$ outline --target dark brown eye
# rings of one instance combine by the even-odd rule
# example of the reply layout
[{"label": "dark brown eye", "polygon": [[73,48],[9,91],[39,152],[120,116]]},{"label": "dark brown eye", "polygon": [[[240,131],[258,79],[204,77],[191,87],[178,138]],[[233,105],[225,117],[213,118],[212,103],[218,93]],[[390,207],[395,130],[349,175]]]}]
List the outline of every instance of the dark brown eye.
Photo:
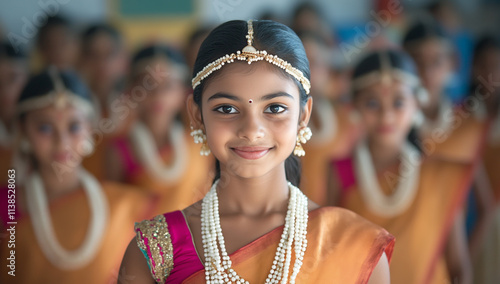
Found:
[{"label": "dark brown eye", "polygon": [[232,114],[237,113],[237,110],[233,107],[229,105],[224,105],[216,108],[215,111],[217,111],[224,114]]},{"label": "dark brown eye", "polygon": [[267,113],[271,113],[276,114],[284,112],[286,109],[286,107],[279,105],[271,105],[264,111]]}]

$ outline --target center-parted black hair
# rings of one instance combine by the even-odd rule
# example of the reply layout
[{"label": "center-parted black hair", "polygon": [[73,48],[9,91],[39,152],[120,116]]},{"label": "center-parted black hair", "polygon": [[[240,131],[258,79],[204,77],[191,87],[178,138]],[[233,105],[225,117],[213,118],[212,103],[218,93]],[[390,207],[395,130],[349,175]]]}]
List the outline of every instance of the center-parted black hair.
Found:
[{"label": "center-parted black hair", "polygon": [[[17,103],[21,103],[27,100],[35,98],[46,95],[51,92],[55,90],[56,87],[51,77],[48,68],[41,73],[30,78],[22,91]],[[92,102],[90,92],[86,86],[77,74],[71,71],[57,71],[59,78],[60,78],[65,89],[69,91],[88,102],[91,104]]]},{"label": "center-parted black hair", "polygon": [[[277,22],[266,20],[253,21],[254,36],[253,45],[257,50],[266,50],[268,54],[276,55],[291,64],[292,66],[301,71],[306,78],[310,79],[310,74],[309,63],[302,43],[293,30],[286,26]],[[201,46],[194,65],[193,78],[207,65],[221,57],[242,50],[247,44],[246,36],[248,31],[247,21],[235,20],[221,24],[212,31],[204,41]],[[285,162],[286,178],[295,185],[299,187],[300,179],[300,161],[292,153]],[[201,109],[202,101],[201,97],[205,87],[210,81],[224,70],[222,67],[220,70],[216,71],[202,81],[193,91],[193,98],[195,102]],[[299,89],[301,110],[304,106],[309,98],[300,82],[280,68],[275,66],[276,72],[293,80]],[[220,168],[218,160],[216,166],[217,171],[215,179],[220,178]]]}]

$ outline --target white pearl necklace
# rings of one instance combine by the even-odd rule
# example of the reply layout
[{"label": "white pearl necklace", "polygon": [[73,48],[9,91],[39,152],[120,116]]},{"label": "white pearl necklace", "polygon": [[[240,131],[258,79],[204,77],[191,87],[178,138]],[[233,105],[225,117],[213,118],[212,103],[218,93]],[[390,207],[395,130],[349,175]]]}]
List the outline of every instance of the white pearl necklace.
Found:
[{"label": "white pearl necklace", "polygon": [[36,171],[27,178],[27,182],[25,187],[27,203],[27,208],[32,221],[31,223],[40,248],[48,260],[55,266],[64,270],[73,270],[81,268],[91,262],[99,251],[109,217],[109,208],[108,201],[98,181],[86,171],[82,169],[79,174],[81,183],[86,194],[91,212],[91,218],[88,227],[85,239],[79,248],[69,251],[61,246],[56,237],[50,215],[49,205],[41,177]]},{"label": "white pearl necklace", "polygon": [[170,130],[170,137],[173,150],[174,158],[172,163],[169,167],[165,166],[163,161],[159,156],[156,145],[148,128],[143,124],[139,122],[135,122],[130,132],[130,137],[137,156],[142,165],[147,169],[147,171],[157,178],[166,182],[176,182],[181,177],[182,177],[188,165],[189,152],[187,149],[184,133],[184,129],[180,123],[174,123]]},{"label": "white pearl necklace", "polygon": [[[288,186],[290,190],[290,198],[283,231],[275,256],[272,266],[265,283],[287,283],[291,260],[293,243],[295,254],[295,259],[289,283],[294,283],[297,276],[302,265],[303,258],[307,245],[308,201],[307,197],[296,187],[289,182]],[[226,251],[224,239],[220,225],[219,204],[216,189],[218,182],[217,180],[202,201],[201,221],[202,233],[202,238],[205,260],[205,278],[207,284],[214,283],[229,283],[248,284],[250,283],[241,277],[231,268],[232,264],[231,260]]]},{"label": "white pearl necklace", "polygon": [[[365,203],[371,211],[380,216],[391,218],[403,212],[410,206],[413,201],[418,189],[420,170],[420,154],[416,148],[410,143],[406,141],[403,146],[401,155],[402,159],[398,175],[399,180],[393,194],[389,196],[385,195],[379,185],[370,152],[365,142],[361,142],[357,146],[354,153],[355,159],[355,170],[356,178],[359,184],[359,189]],[[412,159],[417,160],[412,162]]]},{"label": "white pearl necklace", "polygon": [[453,117],[449,117],[448,115],[453,112],[453,104],[451,100],[447,98],[443,98],[440,104],[438,109],[438,113],[436,121],[432,121],[428,118],[424,118],[423,124],[419,128],[420,133],[427,136],[432,134],[434,130],[438,129],[446,133],[447,133],[451,130],[453,123]]}]

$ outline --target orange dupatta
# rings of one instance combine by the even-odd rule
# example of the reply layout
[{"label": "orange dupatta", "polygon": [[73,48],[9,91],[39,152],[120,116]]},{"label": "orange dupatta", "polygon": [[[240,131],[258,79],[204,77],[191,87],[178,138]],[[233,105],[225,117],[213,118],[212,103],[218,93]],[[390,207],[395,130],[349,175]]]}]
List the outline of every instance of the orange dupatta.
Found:
[{"label": "orange dupatta", "polygon": [[471,113],[464,110],[461,105],[454,110],[453,122],[451,132],[443,135],[443,131],[438,129],[433,130],[427,137],[422,137],[422,147],[425,154],[443,159],[460,162],[477,162],[481,156],[482,151],[484,147],[487,131],[487,123],[479,120]]},{"label": "orange dupatta", "polygon": [[[0,250],[0,262],[1,268],[0,283],[64,283],[81,284],[94,283],[99,284],[116,283],[119,273],[126,275],[126,271],[119,271],[120,264],[128,244],[134,235],[133,228],[134,221],[139,221],[150,215],[150,210],[152,202],[136,189],[123,185],[112,183],[103,183],[102,188],[108,200],[109,208],[109,219],[107,228],[99,249],[94,259],[84,267],[74,270],[66,271],[54,266],[47,260],[38,243],[28,214],[22,216],[17,222],[15,234],[15,252],[16,264],[15,277],[8,275],[7,261],[11,248],[7,248],[6,239],[2,239]],[[78,248],[84,239],[87,231],[87,225],[90,219],[90,211],[87,196],[83,190],[79,190],[53,202],[50,206],[51,219],[58,242],[66,249],[70,250]]]},{"label": "orange dupatta", "polygon": [[[341,208],[323,207],[310,212],[309,217],[307,237],[308,245],[305,253],[302,267],[296,279],[296,283],[351,283],[362,284],[367,283],[382,254],[385,252],[390,262],[395,239],[386,231],[351,212]],[[282,226],[277,228],[240,249],[231,255],[233,267],[238,274],[251,283],[264,283],[272,265],[283,228]],[[185,283],[205,283],[205,270],[200,270],[182,282]]]},{"label": "orange dupatta", "polygon": [[[457,213],[463,205],[473,174],[473,166],[469,163],[456,163],[430,158],[422,160],[420,171],[420,180],[416,196],[409,208],[400,215],[389,218],[376,215],[368,208],[356,184],[345,189],[342,201],[343,207],[353,211],[372,222],[386,229],[395,236],[398,241],[396,245],[391,266],[391,282],[396,283],[414,284],[431,283],[446,283],[449,279],[443,252],[451,226]],[[386,177],[379,176],[379,183],[385,192],[389,192],[389,186],[382,180]]]},{"label": "orange dupatta", "polygon": [[[187,158],[188,160],[186,169],[183,175],[178,178],[175,182],[171,183],[158,179],[149,174],[144,167],[137,162],[134,162],[139,166],[134,172],[127,176],[127,182],[140,188],[154,195],[157,200],[157,206],[150,217],[163,213],[182,209],[198,201],[205,196],[209,189],[213,178],[210,171],[211,167],[214,163],[212,158],[200,155],[200,146],[191,142],[191,137],[186,136],[188,152]],[[165,164],[169,164],[173,156],[170,148],[159,152]],[[129,155],[133,155],[132,147],[127,139],[127,144]]]},{"label": "orange dupatta", "polygon": [[342,107],[334,106],[337,118],[337,130],[332,140],[320,144],[314,142],[314,132],[311,141],[303,146],[307,155],[301,158],[302,170],[300,188],[311,200],[320,205],[326,205],[325,203],[327,192],[327,187],[329,166],[329,162],[336,157],[341,157],[347,155],[351,150],[356,141],[359,137],[361,132],[358,125],[350,120],[352,110],[348,107]]}]

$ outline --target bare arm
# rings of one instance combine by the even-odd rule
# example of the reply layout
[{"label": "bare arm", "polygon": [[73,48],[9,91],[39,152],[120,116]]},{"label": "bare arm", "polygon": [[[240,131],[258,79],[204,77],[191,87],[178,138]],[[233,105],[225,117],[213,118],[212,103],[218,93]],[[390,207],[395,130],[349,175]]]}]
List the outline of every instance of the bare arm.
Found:
[{"label": "bare arm", "polygon": [[123,259],[121,265],[117,283],[120,284],[140,284],[155,283],[150,272],[145,258],[143,254],[140,250],[137,245],[136,239],[134,237],[129,244],[126,251]]},{"label": "bare arm", "polygon": [[385,251],[380,258],[369,279],[368,284],[389,284],[390,282],[390,273],[388,260]]},{"label": "bare arm", "polygon": [[466,237],[464,216],[464,212],[462,210],[457,216],[451,229],[445,253],[447,266],[452,283],[468,284],[472,283],[472,267]]}]

